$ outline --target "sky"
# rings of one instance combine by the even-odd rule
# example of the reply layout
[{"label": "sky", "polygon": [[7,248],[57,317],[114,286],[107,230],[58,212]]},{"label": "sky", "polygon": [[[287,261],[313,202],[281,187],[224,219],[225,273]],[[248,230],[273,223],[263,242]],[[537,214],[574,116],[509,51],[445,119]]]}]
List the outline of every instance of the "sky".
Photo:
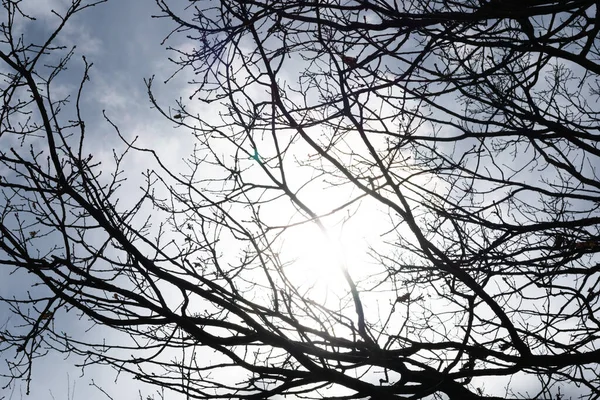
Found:
[{"label": "sky", "polygon": [[[151,107],[144,79],[155,77],[154,93],[166,110],[180,97],[186,98],[191,94],[185,70],[165,84],[176,68],[167,58],[172,55],[166,47],[190,46],[183,35],[175,35],[167,43],[161,43],[174,26],[168,19],[151,18],[159,12],[154,1],[144,0],[111,0],[74,15],[54,43],[69,47],[76,46],[75,53],[69,63],[67,71],[60,76],[54,87],[55,93],[74,94],[83,74],[83,57],[91,64],[90,76],[83,93],[82,111],[87,131],[87,150],[99,161],[111,166],[113,148],[123,148],[114,130],[104,119],[103,112],[118,126],[123,136],[129,140],[137,137],[142,146],[158,151],[166,165],[174,170],[181,168],[193,145],[192,136],[172,124]],[[145,386],[123,374],[119,376],[111,368],[88,366],[82,376],[82,369],[75,366],[81,359],[51,353],[34,363],[30,396],[25,395],[25,386],[17,384],[0,393],[7,400],[33,399],[88,400],[109,398],[91,384],[99,386],[115,399],[132,399],[154,395],[158,398],[156,388]],[[325,273],[313,265],[333,264],[337,261],[331,258],[331,247],[335,248],[334,253],[355,261],[360,259],[364,243],[348,237],[348,232],[361,232],[361,237],[376,234],[365,227],[372,226],[378,218],[386,218],[383,213],[357,215],[348,223],[331,232],[331,240],[324,241],[314,226],[300,228],[285,241],[286,258],[298,260],[296,270],[303,276],[318,277],[323,294],[340,279],[338,270]],[[21,4],[24,12],[36,18],[36,21],[18,21],[18,28],[24,35],[26,42],[43,42],[60,22],[51,10],[65,10],[71,0],[24,0]],[[77,334],[102,340],[101,334],[111,334],[102,330],[85,331],[89,324],[70,315],[64,315],[55,322],[63,325],[62,329],[77,338]],[[149,166],[147,155],[132,153],[122,167],[132,179],[128,184],[136,184],[135,178]],[[23,281],[23,287],[29,287],[30,276],[11,277],[10,281],[0,280],[1,295],[22,294],[21,288],[15,282]],[[9,312],[0,305],[0,330],[11,324]],[[336,202],[325,193],[318,201],[318,207],[329,207]],[[196,112],[211,112],[196,103]],[[321,192],[316,189],[307,189],[309,197]],[[171,392],[166,398],[171,400],[179,398]],[[121,198],[122,206],[132,199]],[[2,354],[2,360],[10,358],[10,354]]]},{"label": "sky", "polygon": [[[61,90],[72,93],[81,78],[83,62],[81,57],[85,56],[88,62],[93,63],[89,81],[84,92],[83,113],[86,124],[89,128],[88,147],[96,159],[110,159],[113,148],[119,146],[116,134],[104,120],[102,110],[116,123],[127,138],[140,137],[147,146],[164,150],[164,154],[173,155],[166,160],[179,163],[187,146],[176,130],[151,108],[144,80],[156,74],[156,83],[163,82],[175,69],[167,60],[166,45],[160,44],[173,26],[165,19],[150,18],[158,12],[154,1],[142,0],[112,0],[74,15],[56,41],[57,45],[76,46],[75,54],[55,90]],[[116,373],[108,368],[86,370],[85,376],[81,376],[81,369],[73,366],[79,360],[51,354],[34,363],[30,396],[25,396],[25,387],[18,385],[0,392],[0,399],[27,399],[87,400],[108,398],[97,389],[91,386],[92,380],[116,399],[138,399],[140,389],[144,399],[156,392],[156,388],[148,388],[122,375],[115,384]],[[46,38],[59,22],[52,10],[64,10],[70,0],[26,0],[21,3],[24,11],[36,18],[34,22],[22,22],[19,27],[27,41],[35,42]],[[156,88],[158,93],[170,102],[180,96],[179,90],[183,89],[175,79],[168,87],[158,83]],[[84,325],[76,320],[63,319],[65,331],[84,334],[81,330]],[[0,278],[0,288],[4,296],[15,287],[15,280],[11,280],[11,287]],[[134,157],[128,161],[127,168],[133,171],[145,167]],[[0,307],[0,326],[10,319],[7,310]],[[0,386],[6,383],[0,379]],[[178,44],[172,40],[169,44]]]},{"label": "sky", "polygon": [[[111,161],[112,149],[121,145],[113,129],[104,119],[102,111],[115,123],[127,139],[138,137],[143,146],[159,150],[168,166],[176,170],[182,166],[182,159],[189,155],[192,142],[191,136],[162,117],[150,104],[144,79],[156,76],[155,95],[167,109],[180,97],[188,97],[191,89],[186,83],[187,77],[184,72],[166,85],[162,83],[174,72],[176,67],[168,61],[169,54],[167,47],[189,46],[183,35],[175,36],[165,44],[160,44],[174,26],[166,19],[151,18],[158,12],[154,0],[111,0],[80,13],[69,22],[57,43],[77,47],[66,74],[60,80],[56,90],[72,94],[82,76],[83,56],[93,65],[84,93],[83,116],[89,131],[87,148],[96,160]],[[91,385],[92,381],[116,399],[136,399],[140,390],[143,400],[157,389],[141,385],[122,375],[115,383],[116,373],[108,368],[88,368],[82,377],[81,370],[73,366],[80,360],[71,358],[65,359],[59,354],[39,359],[34,365],[30,399],[48,399],[87,400],[108,398]],[[69,4],[70,0],[23,0],[24,10],[37,18],[35,22],[23,22],[20,28],[28,41],[44,40],[59,22],[51,9],[62,10]],[[291,258],[303,258],[304,265],[315,265],[315,259],[323,260],[332,246],[324,244],[318,236],[306,231],[289,238]],[[140,154],[133,154],[123,167],[132,177],[147,168],[147,158]],[[63,318],[64,330],[74,334],[89,334],[83,330],[87,325],[73,318]],[[352,245],[352,239],[345,238],[339,242],[351,243],[349,247],[336,249],[337,253],[345,253],[348,259],[356,260],[361,247]],[[350,222],[363,230],[381,216],[361,214]],[[15,386],[14,392],[0,393],[8,399],[26,398],[23,386]],[[10,286],[0,279],[0,289],[4,294],[19,290],[13,278]],[[343,229],[333,232],[334,238],[354,231],[344,224]],[[0,308],[0,327],[9,317],[7,310]],[[319,200],[325,208],[328,203],[326,194]],[[319,271],[302,269],[304,274],[315,274]],[[197,104],[197,112],[211,112]],[[169,394],[166,399],[176,399],[177,395]],[[101,335],[102,331],[94,331],[93,335]]]}]

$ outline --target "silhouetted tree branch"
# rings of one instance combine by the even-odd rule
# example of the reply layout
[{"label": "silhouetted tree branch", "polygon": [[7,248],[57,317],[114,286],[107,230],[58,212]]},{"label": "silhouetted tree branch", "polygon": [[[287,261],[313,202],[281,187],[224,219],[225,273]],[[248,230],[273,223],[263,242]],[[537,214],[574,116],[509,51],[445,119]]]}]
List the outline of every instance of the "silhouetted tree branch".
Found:
[{"label": "silhouetted tree branch", "polygon": [[[596,171],[598,159],[598,5],[592,0],[456,1],[193,1],[183,10],[174,2],[158,0],[159,16],[177,24],[169,37],[185,36],[193,47],[171,48],[178,74],[190,73],[190,95],[168,106],[154,95],[155,79],[146,80],[151,103],[181,131],[190,132],[197,141],[181,172],[170,167],[165,155],[125,135],[105,116],[126,151],[114,154],[114,171],[109,178],[85,149],[85,127],[79,111],[79,99],[89,71],[87,61],[72,117],[61,117],[66,103],[51,96],[52,79],[63,70],[72,52],[44,73],[37,60],[59,51],[50,45],[24,47],[5,22],[1,56],[5,66],[1,142],[21,142],[0,149],[0,163],[9,172],[0,182],[3,198],[0,226],[0,261],[17,274],[34,274],[37,280],[26,296],[1,298],[21,322],[1,331],[3,350],[18,354],[11,366],[14,377],[28,379],[32,362],[52,349],[79,355],[88,363],[108,364],[143,381],[199,398],[352,398],[554,399],[566,392],[589,400],[600,394],[598,335],[600,184]],[[373,222],[358,229],[375,231],[378,239],[370,242],[371,261],[320,257],[316,271],[336,262],[337,283],[328,290],[287,253],[298,229],[312,226],[330,241],[333,229],[347,230],[365,212]],[[117,335],[107,341],[67,335],[54,322],[71,309]],[[123,186],[126,178],[121,166],[128,152],[144,153],[151,165],[138,192]],[[5,2],[8,15],[18,15],[17,2]],[[63,21],[84,7],[77,0]],[[126,193],[127,206],[118,201]]]}]

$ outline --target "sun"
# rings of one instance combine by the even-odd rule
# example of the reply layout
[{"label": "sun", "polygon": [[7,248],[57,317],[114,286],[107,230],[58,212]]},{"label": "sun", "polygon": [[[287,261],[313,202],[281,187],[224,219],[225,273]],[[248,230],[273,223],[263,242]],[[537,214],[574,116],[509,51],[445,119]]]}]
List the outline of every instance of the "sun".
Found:
[{"label": "sun", "polygon": [[322,229],[314,222],[307,223],[289,228],[282,236],[283,242],[281,253],[287,261],[286,275],[297,288],[304,291],[309,290],[310,292],[337,291],[343,288],[344,284],[343,270],[346,266],[345,244],[334,236],[331,229]]},{"label": "sun", "polygon": [[352,218],[333,218],[320,220],[320,225],[313,221],[308,221],[303,224],[291,227],[282,235],[282,244],[281,253],[288,262],[286,269],[286,275],[295,286],[299,289],[316,296],[336,294],[342,295],[348,292],[350,287],[343,271],[350,271],[351,275],[369,262],[368,258],[369,244],[374,235],[373,226],[368,224],[366,219],[354,214]]}]

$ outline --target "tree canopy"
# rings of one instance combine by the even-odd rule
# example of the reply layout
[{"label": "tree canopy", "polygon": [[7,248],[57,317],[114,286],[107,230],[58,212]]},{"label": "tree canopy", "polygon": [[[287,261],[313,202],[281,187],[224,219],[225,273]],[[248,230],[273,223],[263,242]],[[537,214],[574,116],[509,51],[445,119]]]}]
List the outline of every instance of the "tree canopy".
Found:
[{"label": "tree canopy", "polygon": [[[87,60],[72,102],[52,90],[75,51],[53,45],[72,15],[95,4],[73,0],[60,28],[44,42],[32,44],[21,41],[12,21],[22,15],[18,1],[5,1],[0,47],[2,108],[0,112],[0,263],[4,280],[36,277],[20,297],[0,296],[13,322],[0,329],[0,351],[9,363],[12,378],[30,380],[31,365],[50,350],[80,356],[86,364],[108,365],[139,380],[199,398],[459,399],[597,399],[600,395],[600,268],[599,87],[600,62],[598,2],[590,0],[411,0],[323,0],[319,1],[227,0],[156,1],[156,17],[169,19],[175,25],[164,41],[185,40],[186,45],[170,47],[174,76],[189,79],[188,91],[175,99],[156,96],[157,80],[148,76],[146,88],[157,118],[170,119],[175,133],[193,138],[194,145],[177,170],[169,166],[168,155],[121,131],[107,113],[106,122],[119,142],[112,163],[98,162],[89,151],[81,105],[87,79],[94,79]],[[81,323],[112,332],[108,340],[66,334],[55,322],[71,311],[81,316]],[[121,166],[134,153],[152,165],[141,175],[131,174]]]}]

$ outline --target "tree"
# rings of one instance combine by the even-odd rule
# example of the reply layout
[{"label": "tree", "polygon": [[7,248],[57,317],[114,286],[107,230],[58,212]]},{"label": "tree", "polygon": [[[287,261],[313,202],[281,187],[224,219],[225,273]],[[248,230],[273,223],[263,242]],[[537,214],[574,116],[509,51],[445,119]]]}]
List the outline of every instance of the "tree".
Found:
[{"label": "tree", "polygon": [[[83,149],[85,126],[80,117],[62,123],[58,116],[62,104],[51,97],[50,87],[63,62],[43,79],[37,61],[50,47],[26,47],[10,35],[11,23],[5,23],[2,59],[10,69],[5,78],[2,136],[18,136],[24,145],[1,151],[0,161],[11,173],[0,182],[4,197],[0,240],[2,264],[36,276],[45,292],[20,299],[3,298],[28,331],[2,332],[4,342],[22,357],[14,366],[15,376],[27,376],[27,367],[48,348],[84,356],[87,363],[108,364],[143,381],[179,391],[192,398],[276,398],[281,395],[315,398],[447,398],[452,399],[561,398],[565,392],[590,400],[600,395],[599,344],[600,243],[599,234],[598,124],[599,66],[597,3],[591,0],[477,1],[239,1],[194,1],[183,11],[164,0],[157,0],[160,15],[178,24],[170,36],[186,35],[193,47],[173,48],[179,73],[191,72],[191,95],[169,108],[153,95],[154,79],[147,80],[151,103],[179,129],[191,132],[198,140],[182,174],[165,167],[158,152],[123,138],[127,150],[147,154],[158,166],[147,173],[139,199],[126,209],[116,201],[124,179],[116,156],[116,171],[108,181]],[[371,246],[372,263],[357,263],[337,257],[341,285],[326,292],[285,255],[300,226],[316,226],[326,239],[371,209],[386,219],[371,226],[380,236]],[[98,343],[65,335],[52,322],[55,315],[72,308],[98,325],[122,332],[118,343]],[[17,2],[4,2],[10,16],[18,11]],[[17,131],[14,118],[32,115]],[[516,390],[518,380],[531,386]],[[74,0],[72,12],[84,7]]]}]

